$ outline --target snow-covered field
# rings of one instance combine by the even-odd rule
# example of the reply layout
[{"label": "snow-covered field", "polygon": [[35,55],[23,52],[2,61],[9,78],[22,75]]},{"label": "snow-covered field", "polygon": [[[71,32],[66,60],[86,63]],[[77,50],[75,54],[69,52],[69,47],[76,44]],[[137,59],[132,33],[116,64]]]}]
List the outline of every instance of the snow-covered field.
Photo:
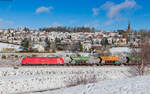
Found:
[{"label": "snow-covered field", "polygon": [[73,87],[60,89],[59,90],[47,91],[43,92],[29,93],[32,94],[150,94],[150,76],[140,76],[138,77],[125,79],[115,80],[109,80],[96,83],[89,84],[85,85],[81,85]]},{"label": "snow-covered field", "polygon": [[126,53],[130,53],[131,51],[131,49],[127,47],[114,47],[109,50],[112,55],[115,55],[122,54],[126,55]]},{"label": "snow-covered field", "polygon": [[0,68],[0,94],[7,94],[16,93],[29,92],[40,91],[54,89],[61,88],[69,86],[73,83],[76,82],[77,79],[82,81],[82,79],[88,79],[97,81],[110,80],[117,79],[121,79],[126,78],[134,76],[133,75],[131,71],[128,71],[132,68],[128,67],[113,66],[96,67],[97,66],[93,67],[44,67],[46,68],[39,67],[35,68],[29,67],[21,67],[18,69],[14,69],[10,67],[8,68],[9,67]]},{"label": "snow-covered field", "polygon": [[3,48],[14,48],[18,50],[19,48],[19,46],[17,45],[10,44],[4,43],[0,43],[0,50],[1,52]]},{"label": "snow-covered field", "polygon": [[[59,66],[55,67],[49,66],[50,67],[45,66],[39,67],[20,67],[17,69],[15,69],[11,66],[14,66],[20,64],[21,60],[20,56],[32,56],[33,54],[33,53],[12,53],[13,54],[17,54],[19,57],[19,59],[9,60],[9,56],[8,59],[0,59],[0,94],[6,94],[23,93],[41,91],[68,87],[78,83],[78,79],[80,81],[86,80],[89,82],[100,82],[97,84],[81,85],[76,87],[72,87],[70,88],[51,91],[47,91],[50,93],[44,92],[41,93],[44,94],[52,94],[56,93],[65,94],[97,94],[98,88],[104,87],[98,85],[99,83],[103,85],[105,83],[99,81],[109,80],[108,82],[106,81],[106,83],[112,82],[110,80],[119,79],[122,79],[131,77],[135,76],[135,72],[132,69],[132,67],[114,66],[94,66],[90,67],[85,66],[79,67],[80,66],[73,67],[69,67]],[[60,54],[56,53],[34,53],[34,54],[35,55],[39,55],[44,57],[51,56],[62,56],[62,57],[67,55],[71,56],[75,54],[71,53],[65,53],[61,52]],[[114,48],[110,49],[111,54],[112,53],[123,53],[131,51],[127,48]],[[92,62],[98,62],[98,60],[96,61],[92,61],[97,59],[96,58],[93,58],[89,60]],[[109,94],[107,91],[107,88],[104,88],[104,91],[102,88],[103,94],[105,94],[105,89],[106,89],[106,93]],[[88,53],[79,53],[82,55],[91,55]],[[10,53],[1,53],[4,55],[9,55]],[[113,85],[110,85],[110,89],[113,90]],[[65,59],[65,63],[70,59]],[[75,93],[71,92],[72,90],[74,91],[75,90]],[[91,90],[97,90],[93,92]],[[92,88],[97,88],[95,89],[90,89]],[[77,90],[76,89],[79,89],[79,91]],[[95,80],[93,81],[90,80]],[[119,93],[122,94],[124,93]]]}]

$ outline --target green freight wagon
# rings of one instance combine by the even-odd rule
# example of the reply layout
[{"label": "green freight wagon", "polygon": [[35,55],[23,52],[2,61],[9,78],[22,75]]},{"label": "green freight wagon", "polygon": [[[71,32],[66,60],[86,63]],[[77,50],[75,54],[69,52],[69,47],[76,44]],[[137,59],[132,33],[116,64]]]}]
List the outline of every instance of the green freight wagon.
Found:
[{"label": "green freight wagon", "polygon": [[75,61],[75,63],[86,63],[86,60],[87,62],[90,58],[90,56],[72,56],[70,57],[72,61]]},{"label": "green freight wagon", "polygon": [[141,59],[140,57],[136,56],[127,56],[127,62],[125,63],[130,64],[139,64]]}]

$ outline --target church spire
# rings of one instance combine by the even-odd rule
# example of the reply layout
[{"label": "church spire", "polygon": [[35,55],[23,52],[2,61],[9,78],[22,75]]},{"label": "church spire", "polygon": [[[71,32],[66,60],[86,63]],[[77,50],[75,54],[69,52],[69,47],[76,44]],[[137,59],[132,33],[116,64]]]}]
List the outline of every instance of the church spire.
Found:
[{"label": "church spire", "polygon": [[131,32],[130,21],[128,23],[128,30],[126,31]]}]

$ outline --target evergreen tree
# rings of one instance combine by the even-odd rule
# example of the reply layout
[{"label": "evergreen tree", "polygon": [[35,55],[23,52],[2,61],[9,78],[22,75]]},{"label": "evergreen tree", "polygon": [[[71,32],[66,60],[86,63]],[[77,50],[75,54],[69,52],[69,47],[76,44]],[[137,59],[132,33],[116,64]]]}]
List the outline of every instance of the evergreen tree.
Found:
[{"label": "evergreen tree", "polygon": [[83,46],[81,42],[80,43],[80,52],[83,52]]},{"label": "evergreen tree", "polygon": [[88,32],[95,31],[95,29],[94,28],[84,27],[67,27],[57,26],[59,27],[54,27],[42,28],[38,29],[41,31],[52,32],[52,31],[61,32]]},{"label": "evergreen tree", "polygon": [[61,43],[61,40],[60,39],[56,37],[55,40],[56,45],[57,44]]},{"label": "evergreen tree", "polygon": [[50,49],[50,44],[51,44],[48,38],[48,36],[45,40],[46,45],[45,48],[45,49],[49,50],[47,49]]},{"label": "evergreen tree", "polygon": [[23,47],[23,51],[24,50],[28,51],[29,47],[29,40],[26,38],[24,38],[21,42],[21,47]]},{"label": "evergreen tree", "polygon": [[27,31],[25,32],[30,31],[30,29],[26,27],[22,30],[25,31]]},{"label": "evergreen tree", "polygon": [[101,42],[101,45],[104,46],[105,46],[105,49],[108,44],[109,46],[108,39],[107,38],[103,38]]},{"label": "evergreen tree", "polygon": [[43,39],[39,38],[39,42],[42,42],[42,40]]}]

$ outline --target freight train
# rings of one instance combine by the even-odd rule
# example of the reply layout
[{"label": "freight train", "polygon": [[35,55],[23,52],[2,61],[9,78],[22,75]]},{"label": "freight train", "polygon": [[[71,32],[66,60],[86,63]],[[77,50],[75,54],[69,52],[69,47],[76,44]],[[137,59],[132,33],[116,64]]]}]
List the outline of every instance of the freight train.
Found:
[{"label": "freight train", "polygon": [[72,56],[70,57],[71,61],[70,62],[66,64],[64,61],[65,60],[61,57],[24,57],[21,62],[21,65],[38,65],[36,64],[45,65],[111,65],[109,64],[114,65],[120,65],[122,64],[127,65],[132,64],[131,61],[140,60],[140,58],[131,56],[126,57],[126,61],[124,63],[120,62],[119,61],[119,57],[117,56],[100,56],[99,58],[99,62],[95,63],[91,62],[89,64],[88,60],[89,62],[91,57],[89,56]]}]

